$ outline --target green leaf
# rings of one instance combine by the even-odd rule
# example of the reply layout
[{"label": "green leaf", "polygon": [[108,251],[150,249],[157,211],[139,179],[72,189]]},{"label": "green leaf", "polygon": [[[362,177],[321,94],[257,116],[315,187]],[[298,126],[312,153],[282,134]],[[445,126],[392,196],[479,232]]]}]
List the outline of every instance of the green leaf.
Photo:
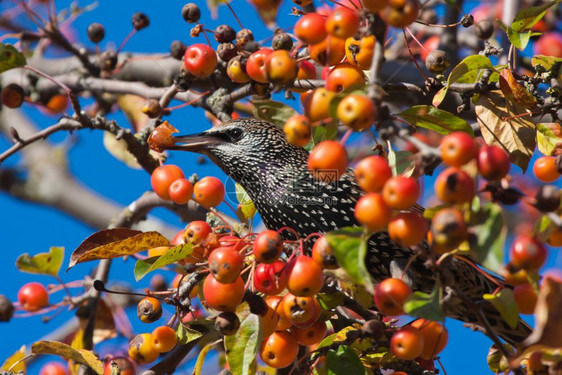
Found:
[{"label": "green leaf", "polygon": [[251,102],[254,106],[253,113],[255,117],[275,123],[278,126],[282,128],[289,117],[297,113],[293,108],[283,103],[271,100],[255,100]]},{"label": "green leaf", "polygon": [[332,124],[328,124],[317,126],[312,127],[312,143],[310,148],[315,145],[323,141],[328,140],[334,140],[337,135],[337,125],[333,123]]},{"label": "green leaf", "polygon": [[519,322],[519,312],[518,307],[515,301],[514,296],[512,289],[504,288],[499,292],[495,294],[484,294],[483,299],[490,302],[491,304],[495,306],[504,320],[512,329],[516,328]]},{"label": "green leaf", "polygon": [[441,110],[432,106],[426,105],[418,105],[396,114],[411,125],[432,130],[444,135],[448,134],[454,131],[464,131],[472,135],[474,135],[473,131],[469,123],[465,120],[447,111]]},{"label": "green leaf", "polygon": [[532,57],[531,64],[534,67],[538,66],[536,65],[541,65],[546,71],[551,70],[554,65],[555,64],[562,61],[562,58],[551,56],[537,55]]},{"label": "green leaf", "polygon": [[512,23],[511,28],[516,31],[524,31],[529,30],[539,21],[543,18],[547,10],[555,4],[559,2],[559,0],[554,0],[546,3],[542,5],[530,7],[520,10],[516,15]]},{"label": "green leaf", "polygon": [[456,82],[467,83],[473,83],[478,80],[480,71],[485,69],[494,70],[493,66],[489,58],[481,55],[471,55],[460,62],[450,73],[445,87],[440,90],[434,97],[432,102],[433,106],[438,107],[442,102],[450,85]]},{"label": "green leaf", "polygon": [[36,274],[41,274],[57,276],[63,261],[64,255],[64,247],[50,247],[49,252],[47,253],[41,253],[31,256],[27,253],[19,256],[16,261],[16,265],[19,270],[24,272]]},{"label": "green leaf", "polygon": [[[412,153],[408,151],[395,151],[392,147],[390,141],[387,141],[388,147],[388,161],[392,171],[393,175],[403,174],[407,176],[413,172]],[[409,174],[405,172],[408,170]]]},{"label": "green leaf", "polygon": [[489,350],[487,357],[487,363],[491,371],[495,373],[502,373],[506,372],[510,370],[510,366],[508,361],[506,357],[502,353],[499,349],[492,345]]},{"label": "green leaf", "polygon": [[555,123],[540,123],[536,125],[537,131],[537,146],[539,151],[545,155],[553,155],[553,151],[557,148],[562,149],[562,136],[559,124]]},{"label": "green leaf", "polygon": [[333,350],[329,350],[326,356],[326,365],[327,375],[348,375],[352,374],[356,375],[365,374],[365,369],[361,361],[353,349],[346,345],[342,345],[338,347],[337,351]]},{"label": "green leaf", "polygon": [[178,344],[184,345],[189,343],[200,338],[203,334],[199,331],[188,327],[187,325],[181,324],[177,327],[176,333]]},{"label": "green leaf", "polygon": [[501,28],[505,31],[510,42],[513,45],[520,50],[524,50],[526,47],[533,33],[532,31],[522,31],[516,30],[509,26],[504,24],[501,20],[498,19],[497,22]]},{"label": "green leaf", "polygon": [[237,199],[239,202],[239,206],[237,209],[237,214],[242,222],[247,222],[254,217],[257,211],[253,202],[247,193],[242,187],[242,186],[237,183],[235,185],[235,191]]},{"label": "green leaf", "polygon": [[406,301],[404,305],[404,311],[409,315],[414,317],[423,318],[435,321],[443,321],[445,317],[440,304],[442,291],[440,284],[436,282],[430,294],[419,291],[414,292]]},{"label": "green leaf", "polygon": [[323,310],[332,310],[342,305],[344,298],[344,294],[340,292],[334,292],[330,293],[318,293],[316,296],[319,303]]},{"label": "green leaf", "polygon": [[227,336],[224,339],[226,355],[230,370],[233,375],[252,375],[256,373],[257,364],[256,361],[259,347],[261,343],[261,334],[259,318],[256,314],[249,314],[241,323],[239,328],[235,335]]},{"label": "green leaf", "polygon": [[482,264],[488,269],[494,272],[499,272],[503,267],[503,250],[505,245],[507,230],[501,206],[495,203],[484,203],[478,210],[476,210],[472,215],[470,224],[476,236],[476,242],[470,249],[475,253],[474,257],[476,261]]},{"label": "green leaf", "polygon": [[193,244],[182,244],[177,246],[176,246],[169,249],[162,255],[158,257],[154,257],[143,260],[138,260],[135,265],[134,272],[135,279],[138,281],[142,279],[147,274],[155,270],[171,264],[190,256],[193,252]]},{"label": "green leaf", "polygon": [[11,45],[0,43],[0,74],[8,70],[24,66],[26,65],[26,60],[24,55]]},{"label": "green leaf", "polygon": [[327,238],[330,245],[333,249],[338,263],[345,271],[352,281],[365,287],[367,291],[373,291],[373,286],[370,275],[366,268],[365,262],[365,258],[367,250],[367,240],[363,235],[363,229],[359,227],[347,227],[339,230],[328,233]]},{"label": "green leaf", "polygon": [[214,342],[209,344],[208,344],[204,347],[203,347],[199,353],[193,372],[193,375],[200,375],[202,374],[202,370],[206,355],[207,355],[209,351],[213,348],[216,343]]}]

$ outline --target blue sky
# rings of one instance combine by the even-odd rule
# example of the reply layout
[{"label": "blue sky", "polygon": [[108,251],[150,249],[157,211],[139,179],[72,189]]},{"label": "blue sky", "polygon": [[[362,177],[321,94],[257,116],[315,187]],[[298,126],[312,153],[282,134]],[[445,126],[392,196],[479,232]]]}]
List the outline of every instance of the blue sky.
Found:
[{"label": "blue sky", "polygon": [[[47,251],[50,246],[64,246],[66,250],[66,266],[70,253],[94,230],[77,222],[73,218],[49,208],[15,200],[1,192],[0,203],[3,213],[0,219],[1,236],[0,263],[3,269],[0,273],[0,292],[15,300],[18,288],[24,283],[35,280],[45,283],[55,283],[53,278],[19,273],[13,264],[20,253],[34,253]],[[140,10],[150,17],[150,26],[133,37],[124,50],[152,53],[166,53],[172,40],[179,39],[186,43],[194,42],[189,37],[190,25],[186,24],[181,16],[181,8],[186,2],[171,0],[157,2],[145,0],[131,1],[114,1],[100,0],[96,9],[81,16],[73,25],[81,40],[87,41],[85,31],[90,22],[101,22],[106,28],[106,37],[102,44],[117,46],[130,30],[130,16]],[[115,159],[103,148],[101,132],[84,131],[73,134],[69,156],[70,168],[79,181],[124,206],[150,188],[149,176],[143,171],[129,169]],[[458,322],[447,320],[447,326],[450,331],[449,344],[442,355],[447,374],[486,373],[486,355],[491,342],[480,333],[472,333]],[[0,349],[0,362],[21,346],[30,344],[72,317],[72,313],[64,313],[45,325],[38,317],[15,319],[8,324],[0,324],[0,334],[4,339]],[[207,129],[210,125],[200,109],[185,108],[174,112],[168,120],[183,133],[192,133]],[[209,163],[203,166],[195,164],[197,156],[184,153],[171,153],[169,163],[181,164],[186,174],[213,175],[226,178],[218,168]],[[243,0],[233,0],[232,4],[245,27],[252,29],[258,40],[269,35],[267,29],[259,22],[256,11]],[[219,8],[219,20],[210,20],[204,1],[196,1],[203,13],[202,22],[211,30],[221,23],[236,24],[226,7]],[[110,277],[133,282],[131,260],[127,264],[118,259],[112,268]],[[34,108],[26,104],[25,111],[41,128],[56,123],[56,118],[45,117]],[[62,275],[65,281],[77,280],[92,269],[93,264],[84,264],[76,267],[66,274]],[[289,16],[292,2],[285,0],[280,12],[279,23],[280,27],[290,27],[295,20]],[[174,216],[163,210],[156,210],[156,214],[179,228],[184,225]],[[142,325],[133,319],[134,327],[145,332],[152,330],[153,326]],[[127,121],[122,115],[111,115],[123,126],[127,126]],[[6,165],[17,166],[19,161],[17,155],[7,161]],[[57,142],[69,141],[65,136],[59,135],[50,140]],[[5,139],[0,139],[0,150],[9,146]],[[67,5],[69,1],[57,1],[57,6]],[[89,3],[83,0],[78,3],[83,6]],[[147,281],[143,281],[139,287],[147,286]],[[39,373],[36,366],[30,373]],[[555,263],[551,256],[550,267]],[[58,293],[54,298],[61,297]]]}]

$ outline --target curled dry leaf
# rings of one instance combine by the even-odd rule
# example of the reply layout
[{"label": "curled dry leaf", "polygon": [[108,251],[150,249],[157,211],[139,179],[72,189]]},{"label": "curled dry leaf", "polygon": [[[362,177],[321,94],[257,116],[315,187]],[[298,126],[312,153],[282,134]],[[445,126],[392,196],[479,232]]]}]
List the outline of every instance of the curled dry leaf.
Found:
[{"label": "curled dry leaf", "polygon": [[503,148],[509,153],[511,161],[518,166],[525,172],[535,148],[535,126],[528,115],[527,111],[517,104],[506,99],[500,91],[494,91],[480,95],[475,106],[475,111],[482,135],[487,144],[496,144]]},{"label": "curled dry leaf", "polygon": [[78,263],[94,260],[103,259],[110,259],[134,254],[154,247],[163,246],[170,246],[169,241],[159,233],[154,231],[146,232],[124,228],[117,228],[99,231],[95,233],[82,242],[78,248],[72,253],[69,265],[68,270]]},{"label": "curled dry leaf", "polygon": [[501,71],[499,80],[500,88],[505,97],[510,100],[520,105],[525,108],[531,109],[535,107],[537,103],[536,98],[528,91],[526,87],[519,83],[512,74],[511,70],[506,68]]}]

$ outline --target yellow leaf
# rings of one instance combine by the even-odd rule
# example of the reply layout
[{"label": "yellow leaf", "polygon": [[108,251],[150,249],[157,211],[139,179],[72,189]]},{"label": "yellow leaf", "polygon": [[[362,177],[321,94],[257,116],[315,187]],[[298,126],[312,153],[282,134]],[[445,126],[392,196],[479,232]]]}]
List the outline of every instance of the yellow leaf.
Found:
[{"label": "yellow leaf", "polygon": [[27,349],[23,346],[8,358],[6,360],[3,364],[0,370],[5,371],[9,371],[12,373],[16,373],[21,371],[24,373],[26,372],[26,368],[24,359],[26,355],[25,350]]},{"label": "yellow leaf", "polygon": [[32,354],[51,354],[60,356],[67,359],[72,360],[78,363],[83,364],[89,367],[99,375],[103,374],[103,363],[95,356],[93,352],[83,349],[74,349],[69,345],[55,341],[37,341],[32,346]]}]

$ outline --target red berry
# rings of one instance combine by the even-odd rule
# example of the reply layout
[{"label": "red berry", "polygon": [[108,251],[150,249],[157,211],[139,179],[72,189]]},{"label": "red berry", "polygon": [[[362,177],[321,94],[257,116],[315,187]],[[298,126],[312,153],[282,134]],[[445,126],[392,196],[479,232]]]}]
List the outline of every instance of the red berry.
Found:
[{"label": "red berry", "polygon": [[287,265],[287,288],[294,296],[310,296],[314,295],[320,291],[324,284],[324,277],[322,269],[312,258],[304,255],[300,255],[292,259]]},{"label": "red berry", "polygon": [[234,282],[239,277],[244,265],[244,260],[241,254],[233,247],[220,247],[214,250],[213,250],[208,259],[209,269],[214,278],[221,283],[226,284]]},{"label": "red berry", "polygon": [[510,249],[510,258],[511,262],[515,267],[527,270],[535,270],[540,268],[545,263],[547,256],[547,251],[544,245],[537,239],[528,235],[521,235],[515,239]]},{"label": "red berry", "polygon": [[427,221],[420,214],[412,212],[404,212],[393,217],[388,225],[388,232],[391,239],[395,242],[403,246],[412,246],[417,245],[423,241],[426,237],[428,226]]},{"label": "red berry", "polygon": [[387,180],[392,177],[392,171],[386,159],[380,156],[373,155],[362,159],[357,165],[355,169],[355,177],[360,187],[366,192],[379,192],[383,187]]},{"label": "red berry", "polygon": [[416,180],[412,178],[399,175],[391,178],[386,182],[383,188],[383,196],[387,205],[394,209],[403,210],[407,209],[414,204],[415,204],[420,194],[419,186]]},{"label": "red berry", "polygon": [[266,230],[257,235],[254,241],[253,252],[255,257],[258,262],[267,263],[272,263],[278,259],[280,255],[283,250],[283,241],[280,235],[276,231],[270,230]]},{"label": "red berry", "polygon": [[266,59],[269,54],[273,53],[273,50],[266,48],[262,48],[254,53],[248,58],[246,65],[246,72],[252,80],[262,83],[269,83],[266,69]]},{"label": "red berry", "polygon": [[184,64],[187,71],[197,77],[205,77],[210,75],[216,68],[218,61],[217,55],[213,49],[207,45],[203,44],[193,44],[187,48],[184,57]]},{"label": "red berry", "polygon": [[501,147],[494,145],[488,145],[481,147],[478,154],[477,163],[479,172],[486,180],[498,180],[504,177],[509,172],[511,164],[509,156]]},{"label": "red berry", "polygon": [[194,188],[191,182],[184,178],[180,178],[175,181],[170,185],[169,190],[169,194],[170,198],[173,202],[177,204],[182,205],[186,204],[191,198],[193,193]]},{"label": "red berry", "polygon": [[377,307],[380,312],[386,315],[393,316],[404,314],[403,305],[407,298],[411,295],[412,291],[410,287],[402,280],[393,278],[389,278],[384,280],[375,287],[374,300]]},{"label": "red berry", "polygon": [[185,178],[183,171],[178,166],[174,165],[163,165],[158,167],[152,172],[151,177],[151,184],[152,188],[157,195],[163,199],[170,200],[169,190],[172,183],[179,179]]},{"label": "red berry", "polygon": [[21,306],[24,310],[32,312],[37,311],[49,305],[49,298],[48,293],[44,286],[37,282],[31,282],[22,286],[19,291],[17,297],[19,302]]},{"label": "red berry", "polygon": [[255,290],[266,295],[276,295],[282,292],[287,286],[287,279],[286,266],[284,262],[280,260],[277,260],[270,264],[264,263],[258,263],[254,271],[253,282]]},{"label": "red berry", "polygon": [[225,284],[221,283],[214,278],[210,273],[206,278],[203,284],[203,293],[205,305],[219,311],[235,311],[237,306],[241,304],[245,291],[245,286],[243,280],[239,276],[233,283]]},{"label": "red berry", "polygon": [[424,349],[424,342],[423,337],[419,330],[411,326],[405,326],[393,335],[390,342],[390,351],[398,358],[404,360],[412,360],[421,355]]},{"label": "red berry", "polygon": [[325,28],[326,18],[318,13],[309,13],[304,15],[295,23],[294,32],[297,37],[304,42],[308,44],[313,44],[318,43],[322,41],[326,38],[327,33]]},{"label": "red berry", "polygon": [[441,157],[444,163],[456,167],[460,167],[478,156],[478,147],[473,137],[465,132],[457,131],[449,134],[444,137],[441,142]]},{"label": "red berry", "polygon": [[67,365],[60,362],[58,362],[52,361],[47,363],[42,366],[39,375],[67,375],[68,371],[67,370]]},{"label": "red berry", "polygon": [[221,181],[217,178],[212,176],[208,176],[203,178],[195,183],[193,192],[195,201],[204,207],[207,208],[218,206],[223,200],[225,195],[225,190],[224,186]]}]

